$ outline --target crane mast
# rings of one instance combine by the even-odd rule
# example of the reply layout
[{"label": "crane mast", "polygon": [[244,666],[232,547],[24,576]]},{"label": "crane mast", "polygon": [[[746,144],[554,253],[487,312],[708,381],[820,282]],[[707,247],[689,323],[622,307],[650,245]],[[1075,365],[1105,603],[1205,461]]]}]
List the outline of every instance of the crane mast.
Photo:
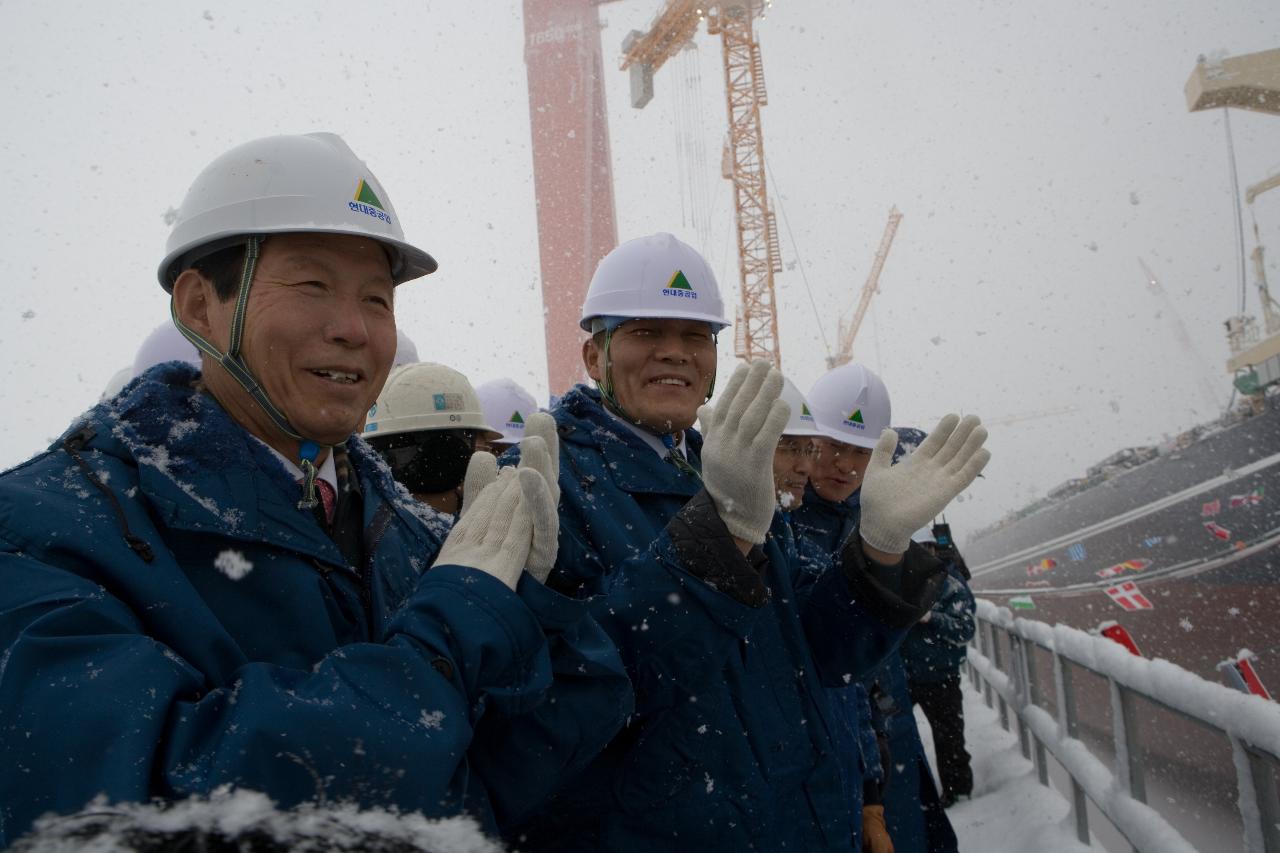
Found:
[{"label": "crane mast", "polygon": [[885,263],[900,221],[903,216],[894,205],[890,210],[886,227],[853,316],[848,322],[841,322],[837,353],[827,358],[828,368],[833,368],[849,363],[852,359],[852,346],[874,294],[878,292],[878,282]]},{"label": "crane mast", "polygon": [[781,258],[775,218],[768,201],[760,108],[768,103],[759,44],[754,38],[753,18],[764,11],[766,3],[761,0],[723,0],[719,3],[688,0],[668,0],[647,33],[632,33],[624,43],[621,70],[632,70],[632,106],[643,107],[652,96],[652,74],[692,37],[701,21],[706,20],[708,34],[721,35],[726,99],[729,127],[722,172],[734,187],[738,248],[740,300],[735,327],[735,355],[745,359],[766,359],[781,367],[774,277],[781,269]]}]

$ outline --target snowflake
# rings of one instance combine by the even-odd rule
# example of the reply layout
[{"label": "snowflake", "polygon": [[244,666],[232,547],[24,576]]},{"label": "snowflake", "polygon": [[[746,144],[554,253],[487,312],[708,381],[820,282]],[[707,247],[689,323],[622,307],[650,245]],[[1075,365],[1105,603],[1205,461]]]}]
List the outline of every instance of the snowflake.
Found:
[{"label": "snowflake", "polygon": [[228,549],[219,553],[214,561],[214,566],[232,580],[238,581],[247,575],[253,568],[253,563],[244,557],[242,553],[236,550]]}]

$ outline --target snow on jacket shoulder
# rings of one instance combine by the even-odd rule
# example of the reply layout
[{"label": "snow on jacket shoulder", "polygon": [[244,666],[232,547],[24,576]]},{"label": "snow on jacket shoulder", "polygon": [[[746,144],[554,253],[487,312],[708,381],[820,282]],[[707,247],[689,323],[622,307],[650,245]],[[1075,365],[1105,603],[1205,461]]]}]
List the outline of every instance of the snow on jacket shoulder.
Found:
[{"label": "snow on jacket shoulder", "polygon": [[[429,567],[447,527],[435,526],[358,438],[345,445],[363,505],[363,565],[351,567],[309,511],[297,508],[298,488],[278,459],[231,420],[211,397],[195,389],[196,371],[160,365],[90,412],[46,452],[0,476],[0,847],[13,841],[44,811],[73,812],[101,792],[113,801],[178,798],[228,784],[263,791],[283,806],[316,799],[386,806],[437,816],[469,811],[493,829],[490,797],[502,796],[503,777],[473,771],[468,753],[477,723],[538,712],[557,668],[548,649],[550,606],[527,601],[487,574],[462,566]],[[621,672],[597,698],[595,742],[604,744],[628,710]],[[509,731],[507,741],[517,747],[523,736]],[[545,737],[545,724],[526,737]]]}]

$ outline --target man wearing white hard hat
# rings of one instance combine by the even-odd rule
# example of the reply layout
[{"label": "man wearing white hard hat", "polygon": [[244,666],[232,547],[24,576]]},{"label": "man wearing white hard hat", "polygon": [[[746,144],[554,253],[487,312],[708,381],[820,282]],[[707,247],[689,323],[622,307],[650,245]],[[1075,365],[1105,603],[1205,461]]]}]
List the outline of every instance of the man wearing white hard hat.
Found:
[{"label": "man wearing white hard hat", "polygon": [[[147,370],[115,397],[83,414],[46,452],[0,477],[0,730],[23,735],[0,737],[0,848],[18,839],[40,814],[76,812],[88,803],[179,799],[228,787],[260,790],[279,805],[344,802],[436,816],[467,812],[492,833],[502,818],[535,808],[557,779],[610,738],[629,710],[631,692],[615,652],[581,605],[542,587],[555,552],[555,433],[549,428],[527,440],[524,468],[497,476],[492,457],[477,455],[476,488],[448,537],[421,522],[417,505],[365,443],[355,437],[389,373],[397,346],[396,288],[437,269],[431,256],[407,241],[386,190],[339,136],[318,133],[253,140],[224,153],[199,174],[181,206],[158,273],[176,325],[201,354],[202,368],[170,361]],[[573,671],[571,695],[563,692],[561,672]]]},{"label": "man wearing white hard hat", "polygon": [[[904,431],[903,442],[891,428],[891,406],[888,391],[880,377],[862,365],[851,363],[832,369],[818,379],[807,397],[824,439],[819,441],[820,453],[811,476],[811,492],[793,517],[800,553],[812,562],[843,553],[849,542],[860,536],[863,543],[887,550],[909,545],[916,527],[906,529],[889,520],[896,505],[916,503],[919,496],[906,489],[883,492],[884,500],[868,500],[868,485],[897,471],[931,470],[941,481],[955,476],[965,484],[949,494],[948,501],[975,477],[990,454],[980,449],[987,435],[976,417],[946,416],[927,439],[915,431]],[[884,772],[883,806],[868,825],[891,838],[893,849],[904,851],[955,849],[955,835],[943,811],[925,760],[907,694],[905,669],[896,648],[865,681],[874,710],[880,706],[879,696],[890,710],[878,725],[887,733],[893,755]],[[930,514],[914,516],[927,523],[945,506],[946,502],[932,504]],[[847,718],[862,714],[859,706],[843,705]],[[941,576],[938,591],[945,586],[945,575]]]},{"label": "man wearing white hard hat", "polygon": [[824,553],[836,553],[856,525],[861,486],[875,446],[883,431],[890,426],[891,406],[888,391],[880,377],[862,365],[852,363],[830,370],[817,380],[807,395],[821,435],[817,440],[819,455],[814,465],[805,501],[793,518],[798,532]]},{"label": "man wearing white hard hat", "polygon": [[476,392],[464,375],[444,365],[427,362],[403,365],[393,370],[366,420],[363,437],[386,461],[397,481],[406,487],[415,498],[449,517],[457,516],[462,508],[464,478],[479,437],[492,431],[483,414]]},{"label": "man wearing white hard hat", "polygon": [[[561,547],[549,584],[589,599],[597,619],[616,643],[636,687],[636,710],[627,727],[583,773],[569,782],[519,834],[521,850],[765,849],[848,850],[860,817],[841,777],[832,739],[832,713],[823,685],[843,683],[869,669],[925,610],[941,567],[924,555],[851,548],[847,559],[820,572],[802,573],[781,520],[773,464],[791,412],[780,371],[764,361],[738,367],[710,407],[716,371],[715,336],[727,323],[714,276],[700,254],[667,233],[624,242],[600,262],[584,303],[582,324],[593,336],[583,347],[585,365],[597,388],[576,386],[552,410],[561,440]],[[911,523],[921,507],[910,507],[893,528]],[[923,490],[946,501],[951,484]]]}]

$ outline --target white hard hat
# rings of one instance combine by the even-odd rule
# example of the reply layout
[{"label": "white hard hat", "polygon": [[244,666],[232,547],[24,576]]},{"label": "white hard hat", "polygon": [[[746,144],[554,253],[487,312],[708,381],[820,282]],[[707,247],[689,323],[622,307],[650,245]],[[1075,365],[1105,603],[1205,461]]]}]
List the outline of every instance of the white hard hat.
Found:
[{"label": "white hard hat", "polygon": [[493,430],[485,421],[476,392],[463,374],[444,365],[423,362],[400,366],[392,370],[376,402],[370,409],[364,432],[366,438],[429,430],[458,429]]},{"label": "white hard hat", "polygon": [[849,363],[828,371],[815,382],[807,397],[810,408],[823,435],[837,441],[865,448],[874,448],[883,430],[889,427],[891,416],[890,397],[884,384],[876,374],[860,364]]},{"label": "white hard hat", "polygon": [[157,274],[161,284],[168,292],[178,274],[194,259],[214,249],[235,244],[240,237],[295,232],[347,234],[376,239],[392,251],[392,277],[396,284],[434,272],[438,265],[430,255],[406,242],[400,222],[382,185],[340,137],[329,132],[261,138],[239,145],[214,160],[196,177],[180,207]]},{"label": "white hard hat", "polygon": [[790,406],[791,414],[781,435],[788,436],[819,437],[824,435],[818,427],[805,399],[797,387],[788,379],[784,377],[784,386],[780,398]]},{"label": "white hard hat", "polygon": [[494,426],[494,431],[501,434],[500,443],[518,443],[524,436],[525,424],[530,414],[538,411],[535,398],[513,380],[502,378],[483,383],[476,390],[486,421]]},{"label": "white hard hat", "polygon": [[419,358],[416,346],[413,342],[401,329],[397,328],[397,346],[392,365],[394,367],[418,362]]},{"label": "white hard hat", "polygon": [[117,371],[109,380],[99,399],[100,401],[108,399],[117,395],[123,388],[134,376],[133,370],[132,366],[126,366]]},{"label": "white hard hat", "polygon": [[137,351],[132,368],[132,377],[138,376],[155,365],[171,361],[183,361],[198,368],[202,368],[202,360],[199,352],[193,344],[183,336],[172,321],[166,321],[154,329],[144,340]]},{"label": "white hard hat", "polygon": [[591,281],[583,306],[580,327],[591,332],[591,319],[600,317],[685,319],[707,321],[717,331],[729,325],[717,283],[709,265],[696,250],[666,232],[622,242],[599,262]]}]

